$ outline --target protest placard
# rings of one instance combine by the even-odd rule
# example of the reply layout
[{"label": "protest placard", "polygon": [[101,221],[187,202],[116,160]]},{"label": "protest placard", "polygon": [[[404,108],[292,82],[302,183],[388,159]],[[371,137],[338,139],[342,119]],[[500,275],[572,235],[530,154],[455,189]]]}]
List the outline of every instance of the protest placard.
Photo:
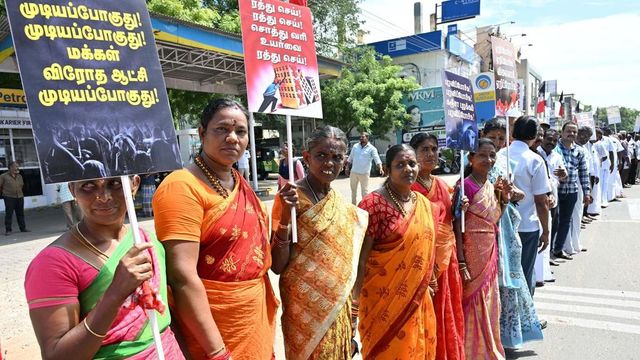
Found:
[{"label": "protest placard", "polygon": [[310,8],[275,0],[239,0],[247,85],[248,107],[251,112],[269,113],[317,118],[322,118],[322,110],[317,59]]},{"label": "protest placard", "polygon": [[515,61],[516,57],[516,53],[512,43],[506,40],[498,37],[491,37],[493,65],[495,77],[496,105],[496,116],[519,116],[520,112],[517,108],[518,102],[518,87],[517,70]]},{"label": "protest placard", "polygon": [[164,81],[145,0],[122,1],[91,0],[38,2],[17,0],[6,0],[7,10],[20,72],[25,92],[44,181],[49,183],[153,172],[170,171],[181,167],[176,137]]},{"label": "protest placard", "polygon": [[443,91],[446,133],[446,147],[468,151],[476,151],[478,140],[478,128],[476,120],[472,85],[469,79],[450,72],[445,70],[443,73]]}]

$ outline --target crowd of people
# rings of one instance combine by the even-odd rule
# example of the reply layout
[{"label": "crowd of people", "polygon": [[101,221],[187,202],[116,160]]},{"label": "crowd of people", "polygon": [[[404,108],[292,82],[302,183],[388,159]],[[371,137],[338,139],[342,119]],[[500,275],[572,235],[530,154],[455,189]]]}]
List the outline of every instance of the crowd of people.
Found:
[{"label": "crowd of people", "polygon": [[[141,232],[144,244],[133,245],[132,230],[125,225],[124,187],[119,178],[85,180],[67,184],[85,217],[33,259],[26,276],[25,289],[34,328],[44,358],[62,358],[71,353],[77,358],[134,359],[158,358],[141,300],[160,312],[159,326],[166,359],[273,359],[277,309],[282,303],[282,328],[287,359],[349,359],[360,350],[364,359],[505,359],[505,349],[520,349],[526,341],[542,340],[546,322],[537,316],[533,300],[538,279],[547,280],[550,265],[566,261],[582,251],[579,234],[582,223],[595,220],[603,207],[622,196],[622,190],[638,160],[639,141],[618,140],[604,128],[593,141],[589,130],[567,122],[559,133],[526,116],[516,119],[508,135],[504,119],[494,119],[485,124],[477,150],[469,154],[464,177],[453,187],[431,173],[438,166],[438,138],[428,133],[415,134],[409,145],[390,146],[379,171],[387,176],[384,184],[354,205],[331,186],[345,165],[349,141],[341,130],[327,125],[312,132],[302,156],[307,170],[293,182],[283,181],[273,203],[271,217],[246,180],[232,167],[245,152],[248,142],[248,112],[240,103],[227,99],[213,100],[202,113],[199,131],[202,147],[193,163],[166,176],[154,194],[152,207],[157,235]],[[279,274],[280,299],[276,298],[267,271]],[[292,238],[291,209],[296,207],[297,239]],[[130,177],[133,193],[141,186],[139,176]],[[140,284],[148,284],[155,294],[139,293]]]}]

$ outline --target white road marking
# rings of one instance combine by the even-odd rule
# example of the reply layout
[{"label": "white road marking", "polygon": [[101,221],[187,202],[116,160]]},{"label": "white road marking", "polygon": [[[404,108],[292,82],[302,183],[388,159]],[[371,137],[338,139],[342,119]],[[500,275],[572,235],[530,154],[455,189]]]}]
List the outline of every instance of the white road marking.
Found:
[{"label": "white road marking", "polygon": [[600,298],[581,296],[576,296],[561,294],[554,294],[548,293],[536,292],[534,299],[534,301],[540,299],[551,300],[555,300],[567,302],[592,304],[606,306],[627,307],[640,309],[640,301],[624,300],[612,299]]},{"label": "white road marking", "polygon": [[541,313],[545,313],[545,311],[562,312],[585,314],[609,317],[632,320],[640,320],[640,312],[621,310],[610,308],[576,305],[569,304],[549,303],[536,301],[535,304],[536,309],[543,310]]},{"label": "white road marking", "polygon": [[577,318],[553,315],[549,314],[544,314],[542,317],[550,323],[553,324],[557,324],[603,330],[620,332],[640,335],[640,326],[626,324],[581,318]]},{"label": "white road marking", "polygon": [[640,199],[627,199],[626,204],[627,204],[630,217],[635,220],[640,220]]},{"label": "white road marking", "polygon": [[640,299],[640,292],[627,291],[623,290],[607,290],[603,289],[583,288],[570,287],[553,285],[545,284],[545,286],[539,289],[536,289],[536,295],[539,293],[553,292],[568,293],[574,293],[582,295],[599,295],[613,297],[621,297],[627,299]]}]

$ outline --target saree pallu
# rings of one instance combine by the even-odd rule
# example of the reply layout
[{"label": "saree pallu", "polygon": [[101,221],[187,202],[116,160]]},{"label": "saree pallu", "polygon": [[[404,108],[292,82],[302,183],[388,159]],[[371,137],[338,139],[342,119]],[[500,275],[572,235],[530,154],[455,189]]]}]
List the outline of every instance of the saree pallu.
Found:
[{"label": "saree pallu", "polygon": [[418,194],[415,211],[406,218],[399,218],[390,235],[384,239],[376,239],[367,261],[365,276],[360,298],[359,330],[363,346],[362,353],[364,359],[435,359],[436,343],[436,324],[432,301],[428,288],[433,268],[435,235],[431,205],[426,198]]},{"label": "saree pallu", "polygon": [[[298,209],[298,243],[293,244],[288,265],[280,277],[280,290],[283,306],[282,325],[287,359],[312,359],[335,360],[351,359],[351,291],[356,279],[359,256],[367,226],[368,214],[345,201],[335,190],[331,190],[321,201],[314,205],[307,197],[301,194]],[[282,205],[280,198],[276,198],[273,208],[273,222],[278,223]]]},{"label": "saree pallu", "polygon": [[460,277],[456,251],[456,245],[452,225],[452,207],[451,194],[453,189],[440,178],[434,177],[432,183],[431,189],[427,189],[419,183],[413,184],[412,189],[425,195],[438,210],[438,214],[433,215],[438,224],[438,229],[435,242],[435,265],[439,271],[438,276],[438,290],[433,300],[437,326],[437,337],[436,360],[464,360],[464,319],[462,305],[462,281]]},{"label": "saree pallu", "polygon": [[[267,215],[254,192],[244,178],[240,177],[236,172],[236,187],[227,199],[220,197],[216,203],[216,208],[206,212],[203,222],[210,225],[202,235],[197,271],[206,289],[211,312],[227,348],[235,360],[260,360],[273,358],[273,345],[275,337],[276,314],[279,303],[274,294],[267,272],[271,265],[271,254],[268,239]],[[206,354],[184,326],[182,327],[190,354],[193,359],[206,359]]]},{"label": "saree pallu", "polygon": [[[102,345],[93,359],[157,359],[158,355],[155,349],[152,331],[146,312],[139,306],[130,309],[130,297],[119,310],[111,326],[102,341]],[[114,273],[121,259],[131,248],[134,244],[134,238],[131,230],[122,240],[114,252],[102,267],[94,280],[79,296],[80,311],[82,319],[96,306],[113,280]],[[164,248],[154,237],[150,239],[145,233],[141,232],[142,239],[154,243],[154,249],[151,253],[154,275],[149,282],[152,288],[157,290],[164,304],[168,304],[167,297],[166,271],[165,265]],[[163,314],[156,313],[164,351],[166,359],[184,359],[181,351],[169,326],[171,318],[167,307]]]},{"label": "saree pallu", "polygon": [[481,188],[468,177],[465,181],[465,193],[470,200],[470,205],[466,213],[465,232],[463,236],[465,260],[472,279],[464,284],[463,297],[463,305],[465,321],[465,353],[467,359],[504,359],[505,355],[500,336],[500,299],[497,276],[498,267],[497,230],[496,224],[500,218],[501,212],[494,191],[493,185],[487,181]]}]

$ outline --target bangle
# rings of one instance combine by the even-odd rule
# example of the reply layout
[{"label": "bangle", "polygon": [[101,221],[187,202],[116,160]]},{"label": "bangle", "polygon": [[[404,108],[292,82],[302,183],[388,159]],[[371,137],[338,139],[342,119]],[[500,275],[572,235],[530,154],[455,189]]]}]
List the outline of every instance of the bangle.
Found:
[{"label": "bangle", "polygon": [[223,351],[217,354],[214,353],[213,355],[207,357],[206,359],[209,360],[230,360],[231,358],[231,353],[223,346],[219,351]]},{"label": "bangle", "polygon": [[216,357],[219,354],[225,351],[226,348],[224,344],[220,347],[220,348],[212,352],[211,354],[207,355],[207,359],[212,359]]},{"label": "bangle", "polygon": [[99,334],[90,329],[90,328],[87,322],[87,318],[85,317],[83,321],[84,326],[89,333],[94,336],[101,339],[106,337],[107,334]]}]

